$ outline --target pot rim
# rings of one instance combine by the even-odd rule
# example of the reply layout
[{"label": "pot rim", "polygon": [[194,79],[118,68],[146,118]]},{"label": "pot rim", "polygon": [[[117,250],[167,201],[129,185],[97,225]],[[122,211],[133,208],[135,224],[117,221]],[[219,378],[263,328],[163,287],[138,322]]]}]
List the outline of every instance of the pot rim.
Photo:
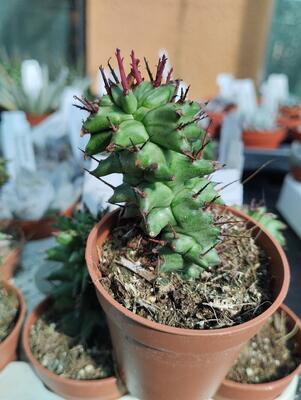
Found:
[{"label": "pot rim", "polygon": [[[228,388],[233,389],[244,391],[248,390],[257,391],[268,390],[272,386],[282,386],[285,381],[289,381],[297,374],[301,373],[301,363],[289,374],[279,379],[267,382],[255,384],[249,384],[233,381],[225,378],[221,385]],[[298,326],[301,332],[301,321],[299,317],[287,306],[285,304],[281,304],[278,310],[283,310]]]},{"label": "pot rim", "polygon": [[101,274],[98,268],[98,263],[95,265],[92,254],[94,245],[104,224],[111,218],[120,212],[118,209],[108,213],[94,226],[89,235],[86,247],[86,262],[91,279],[97,289],[110,305],[130,319],[150,329],[163,332],[168,334],[179,335],[184,335],[192,337],[213,336],[218,337],[229,334],[235,334],[244,330],[248,330],[254,323],[261,323],[279,308],[285,297],[289,287],[290,275],[289,264],[283,249],[280,245],[263,226],[252,218],[241,211],[229,206],[219,206],[217,207],[225,208],[240,217],[245,219],[258,227],[268,238],[273,244],[280,256],[283,268],[283,283],[281,289],[271,305],[262,313],[256,317],[248,321],[241,324],[229,327],[216,329],[197,330],[185,328],[172,327],[149,320],[138,315],[127,309],[113,298],[101,283]]},{"label": "pot rim", "polygon": [[81,380],[70,378],[60,376],[49,370],[40,363],[34,356],[30,347],[29,340],[29,333],[32,326],[43,313],[44,309],[47,308],[52,301],[51,297],[47,297],[38,304],[28,316],[24,324],[22,335],[22,344],[27,358],[34,368],[43,372],[43,375],[47,375],[48,379],[59,381],[64,384],[81,387],[84,385],[94,386],[95,387],[114,384],[116,382],[117,385],[117,377],[111,376],[106,378],[86,380]]},{"label": "pot rim", "polygon": [[14,292],[17,296],[19,303],[19,312],[17,320],[13,328],[6,338],[1,342],[0,343],[0,348],[1,350],[1,346],[5,346],[11,336],[12,335],[16,335],[18,331],[19,330],[20,330],[25,316],[26,310],[26,306],[24,298],[20,290],[16,287],[4,279],[3,283],[6,288]]}]

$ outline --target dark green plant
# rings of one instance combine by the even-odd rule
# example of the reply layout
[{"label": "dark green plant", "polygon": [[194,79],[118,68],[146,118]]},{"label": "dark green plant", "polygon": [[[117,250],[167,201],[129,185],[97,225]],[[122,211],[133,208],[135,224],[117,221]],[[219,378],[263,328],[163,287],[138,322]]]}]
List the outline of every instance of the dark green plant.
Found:
[{"label": "dark green plant", "polygon": [[219,193],[215,189],[215,185],[207,176],[221,167],[217,162],[204,159],[203,153],[208,141],[206,132],[199,126],[199,121],[206,116],[201,104],[186,99],[188,89],[177,96],[179,81],[171,79],[172,69],[168,73],[166,81],[161,81],[167,60],[165,56],[160,58],[154,77],[145,59],[149,80],[145,81],[139,69],[139,60],[131,52],[131,68],[128,75],[125,71],[119,49],[116,49],[116,56],[121,79],[119,80],[109,64],[115,82],[108,80],[102,68],[100,68],[107,92],[98,102],[90,102],[84,99],[79,107],[89,111],[90,115],[83,125],[83,133],[92,134],[85,150],[87,156],[91,156],[106,151],[108,155],[91,174],[99,178],[112,173],[123,173],[123,184],[114,188],[114,193],[109,202],[114,204],[125,203],[124,216],[133,217],[141,221],[141,226],[150,238],[158,239],[162,242],[160,272],[176,271],[187,277],[194,278],[199,276],[203,269],[220,263],[215,247],[220,240],[220,227],[214,223],[214,218],[210,210],[210,205],[221,202]]},{"label": "dark green plant", "polygon": [[105,326],[105,319],[99,315],[100,309],[93,285],[89,277],[85,261],[85,248],[88,235],[96,221],[89,212],[84,212],[74,211],[72,218],[62,217],[58,217],[57,226],[60,231],[56,238],[57,243],[56,246],[48,250],[48,260],[57,261],[61,263],[60,268],[51,273],[47,279],[53,283],[51,294],[54,300],[54,308],[55,314],[63,331],[70,336],[79,338],[83,342],[90,341],[93,337],[96,329],[100,327],[99,332],[104,332]]}]

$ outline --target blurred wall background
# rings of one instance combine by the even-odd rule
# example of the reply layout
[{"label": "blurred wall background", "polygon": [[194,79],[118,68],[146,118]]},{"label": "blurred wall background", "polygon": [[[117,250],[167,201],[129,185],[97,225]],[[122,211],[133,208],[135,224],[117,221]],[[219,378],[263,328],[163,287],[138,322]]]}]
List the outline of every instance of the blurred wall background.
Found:
[{"label": "blurred wall background", "polygon": [[239,78],[249,77],[258,81],[261,77],[267,39],[272,11],[273,0],[132,0],[87,0],[86,7],[87,68],[90,73],[95,75],[98,69],[99,63],[111,57],[115,48],[120,46],[124,56],[128,56],[131,49],[135,49],[140,58],[146,55],[153,66],[157,63],[158,49],[163,48],[167,50],[174,69],[174,77],[185,77],[186,81],[192,85],[192,97],[206,97],[214,95],[216,91],[215,81],[217,73],[224,72],[232,73]]}]

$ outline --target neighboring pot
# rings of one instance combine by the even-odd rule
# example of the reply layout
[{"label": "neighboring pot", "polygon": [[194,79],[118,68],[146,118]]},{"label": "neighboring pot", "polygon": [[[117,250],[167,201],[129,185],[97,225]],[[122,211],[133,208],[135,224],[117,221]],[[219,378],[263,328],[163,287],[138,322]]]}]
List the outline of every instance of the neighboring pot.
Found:
[{"label": "neighboring pot", "polygon": [[8,254],[4,257],[3,261],[0,265],[0,279],[8,280],[12,278],[17,267],[20,263],[21,256],[23,244],[24,244],[24,236],[23,232],[19,229],[16,230],[19,232],[15,232],[18,234],[17,239],[18,242],[16,246],[11,249]]},{"label": "neighboring pot", "polygon": [[65,399],[70,400],[112,400],[119,399],[126,391],[124,387],[120,385],[115,377],[93,380],[79,380],[67,378],[57,375],[41,365],[32,353],[30,346],[30,330],[40,316],[48,309],[51,304],[51,299],[47,298],[36,307],[27,319],[24,325],[22,342],[27,357],[38,375],[47,387]]},{"label": "neighboring pot", "polygon": [[18,315],[17,320],[13,329],[10,333],[0,344],[0,371],[10,362],[16,360],[17,356],[16,351],[17,353],[17,346],[22,324],[25,316],[26,308],[24,299],[20,291],[15,287],[8,282],[4,282],[4,286],[8,289],[16,293],[19,303],[19,311]]},{"label": "neighboring pot", "polygon": [[282,116],[277,119],[277,121],[278,125],[284,128],[289,130],[293,130],[297,128],[297,127],[301,125],[301,117],[294,117]]},{"label": "neighboring pot", "polygon": [[290,276],[288,263],[283,250],[276,240],[254,220],[238,210],[227,207],[234,215],[245,218],[251,226],[257,226],[251,232],[256,237],[259,244],[266,252],[271,262],[270,272],[273,285],[273,293],[274,301],[268,309],[252,320],[236,326],[226,328],[207,330],[194,330],[169,327],[146,319],[135,314],[118,303],[106,290],[101,283],[101,273],[99,269],[99,252],[111,231],[118,222],[119,212],[108,213],[93,229],[88,238],[86,250],[86,259],[89,272],[96,289],[97,295],[101,305],[106,314],[112,338],[113,347],[121,378],[125,381],[130,393],[141,400],[206,400],[212,397],[237,357],[242,346],[259,331],[261,327],[266,321],[278,308],[287,294]]},{"label": "neighboring pot", "polygon": [[296,141],[291,144],[290,160],[290,172],[296,181],[301,182],[301,143],[297,141]]},{"label": "neighboring pot", "polygon": [[301,122],[299,126],[298,124],[298,128],[297,126],[296,128],[292,129],[291,134],[294,140],[301,141]]},{"label": "neighboring pot", "polygon": [[285,139],[286,135],[286,130],[281,127],[275,129],[270,131],[266,130],[261,131],[252,129],[247,129],[243,131],[242,136],[243,141],[246,147],[255,148],[262,148],[273,149],[278,148],[281,142]]},{"label": "neighboring pot", "polygon": [[26,118],[30,125],[33,127],[39,124],[43,121],[48,118],[50,114],[37,114],[39,115],[34,114],[30,114],[26,113]]},{"label": "neighboring pot", "polygon": [[[39,220],[22,220],[16,219],[10,222],[24,232],[25,239],[29,241],[30,240],[37,240],[46,238],[52,235],[55,231],[54,225],[56,221],[56,217],[54,216],[43,218]],[[74,204],[67,209],[59,215],[63,215],[67,217],[71,217],[73,210],[76,205]]]},{"label": "neighboring pot", "polygon": [[227,113],[223,111],[217,112],[213,112],[207,111],[206,113],[211,121],[208,128],[208,132],[209,136],[213,138],[217,138],[219,136],[221,127],[226,114]]},{"label": "neighboring pot", "polygon": [[301,117],[301,105],[297,105],[295,106],[282,106],[280,109],[281,114],[282,114],[285,116],[292,118]]},{"label": "neighboring pot", "polygon": [[[285,390],[295,376],[301,373],[301,362],[298,367],[286,377],[268,383],[252,384],[245,384],[232,381],[227,379],[223,381],[217,393],[214,397],[215,400],[274,400]],[[299,328],[295,338],[298,343],[301,352],[301,322],[294,312],[284,305],[280,305],[279,311],[284,311],[284,312],[288,318],[289,329],[293,329],[296,324]]]}]

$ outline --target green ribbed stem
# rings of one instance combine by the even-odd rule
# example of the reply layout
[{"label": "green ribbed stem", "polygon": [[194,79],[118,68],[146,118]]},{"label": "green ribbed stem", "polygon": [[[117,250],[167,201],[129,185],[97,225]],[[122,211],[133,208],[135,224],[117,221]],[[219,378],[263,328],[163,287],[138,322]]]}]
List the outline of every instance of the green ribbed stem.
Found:
[{"label": "green ribbed stem", "polygon": [[106,79],[102,70],[108,94],[103,96],[96,107],[95,103],[83,102],[91,113],[83,125],[83,132],[92,134],[85,150],[87,155],[91,156],[104,151],[108,152],[108,157],[99,163],[98,167],[90,173],[100,178],[112,173],[123,173],[123,183],[115,189],[109,201],[114,204],[125,203],[124,215],[140,219],[142,227],[151,238],[158,238],[166,243],[160,251],[162,260],[160,272],[176,271],[190,278],[198,277],[202,269],[218,264],[219,258],[215,247],[219,240],[220,232],[219,226],[214,224],[214,219],[209,206],[213,203],[220,203],[220,197],[213,184],[207,177],[220,167],[217,162],[202,159],[202,155],[207,140],[206,133],[199,125],[199,121],[205,114],[197,102],[187,101],[184,94],[177,100],[176,95],[178,81],[171,81],[169,75],[166,83],[162,83],[162,75],[166,60],[164,56],[159,62],[155,79],[150,75],[150,81],[143,81],[138,68],[139,62],[132,51],[131,73],[126,78],[119,50],[116,54],[121,76],[121,84],[118,80],[114,84]]}]

